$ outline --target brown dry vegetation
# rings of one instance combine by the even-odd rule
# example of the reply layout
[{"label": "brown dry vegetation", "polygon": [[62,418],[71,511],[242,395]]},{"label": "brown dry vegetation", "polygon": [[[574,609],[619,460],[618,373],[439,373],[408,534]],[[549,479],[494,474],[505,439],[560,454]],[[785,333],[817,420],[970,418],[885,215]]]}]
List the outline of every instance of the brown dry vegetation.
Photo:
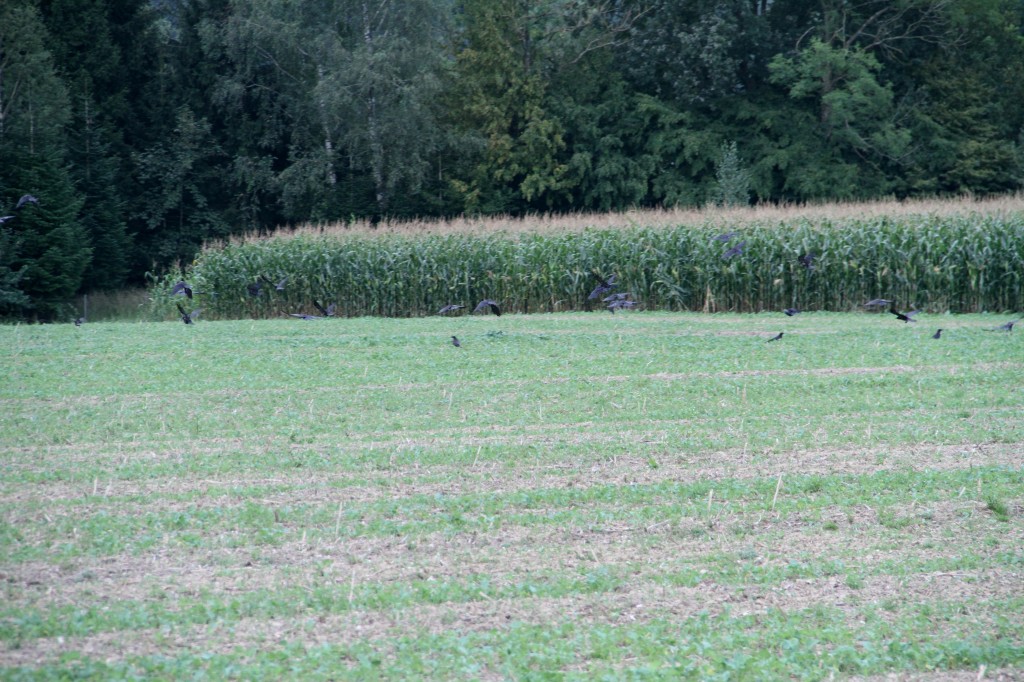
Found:
[{"label": "brown dry vegetation", "polygon": [[[885,216],[918,215],[969,215],[973,213],[992,215],[1004,215],[1024,210],[1024,193],[981,198],[970,197],[896,200],[876,200],[865,202],[834,202],[818,204],[766,204],[748,207],[725,208],[721,207],[695,208],[648,209],[619,212],[529,215],[524,217],[502,216],[473,217],[465,216],[444,219],[390,220],[374,223],[365,220],[343,223],[303,225],[279,229],[273,236],[313,234],[361,235],[376,234],[440,234],[543,233],[580,231],[586,229],[611,229],[637,227],[656,227],[716,225],[740,226],[753,223],[779,223],[800,219],[814,223],[852,218],[864,219]],[[232,241],[247,241],[260,236],[255,233],[234,237]]]}]

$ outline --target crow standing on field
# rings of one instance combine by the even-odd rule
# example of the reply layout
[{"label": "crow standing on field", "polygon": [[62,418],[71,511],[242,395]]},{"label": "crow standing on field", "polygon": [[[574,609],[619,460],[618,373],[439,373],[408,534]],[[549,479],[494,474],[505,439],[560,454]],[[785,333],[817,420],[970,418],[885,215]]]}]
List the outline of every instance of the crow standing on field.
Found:
[{"label": "crow standing on field", "polygon": [[783,337],[784,333],[785,332],[781,332],[779,333],[773,337],[767,340],[767,343],[770,343],[779,340]]},{"label": "crow standing on field", "polygon": [[461,347],[461,344],[459,340],[456,336],[452,335],[451,338],[451,342],[453,346],[457,347]]},{"label": "crow standing on field", "polygon": [[941,337],[941,333],[944,329],[940,328],[930,337],[933,339],[940,339]]},{"label": "crow standing on field", "polygon": [[489,299],[481,300],[473,311],[475,313],[485,311],[489,308],[496,316],[500,316],[501,312],[500,308],[496,302]]},{"label": "crow standing on field", "polygon": [[799,309],[795,308],[787,308],[783,310],[784,314],[791,317],[800,313],[801,312]]},{"label": "crow standing on field", "polygon": [[995,331],[1001,331],[1012,332],[1013,326],[1021,320],[1017,319],[1003,324],[997,327],[992,328],[988,328],[988,330]]}]

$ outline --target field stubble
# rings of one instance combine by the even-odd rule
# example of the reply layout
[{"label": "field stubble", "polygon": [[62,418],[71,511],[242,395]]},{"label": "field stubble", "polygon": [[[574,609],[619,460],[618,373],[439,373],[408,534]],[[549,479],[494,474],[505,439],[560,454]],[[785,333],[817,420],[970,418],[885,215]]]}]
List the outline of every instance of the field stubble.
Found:
[{"label": "field stubble", "polygon": [[[991,316],[944,316],[906,326],[872,315],[571,315],[486,318],[237,322],[3,328],[4,367],[0,552],[0,660],[4,677],[86,677],[393,678],[792,677],[915,675],[931,681],[986,670],[988,679],[1019,677],[1024,663],[1024,434],[1020,336],[990,332]],[[933,325],[948,329],[941,340],[929,339]],[[785,329],[782,343],[765,344],[766,337]],[[464,341],[460,350],[446,343],[453,332]]]}]

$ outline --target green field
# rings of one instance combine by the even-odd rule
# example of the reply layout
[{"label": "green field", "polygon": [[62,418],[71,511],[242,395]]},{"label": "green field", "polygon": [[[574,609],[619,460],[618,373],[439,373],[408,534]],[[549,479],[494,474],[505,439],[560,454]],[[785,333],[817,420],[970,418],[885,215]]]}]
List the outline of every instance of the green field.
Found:
[{"label": "green field", "polygon": [[441,318],[232,321],[0,327],[0,401],[0,679],[762,679],[892,678],[923,680],[1020,678],[1024,672],[1024,333],[988,331],[1011,317],[926,315],[907,325],[886,314],[764,314],[575,313]]}]

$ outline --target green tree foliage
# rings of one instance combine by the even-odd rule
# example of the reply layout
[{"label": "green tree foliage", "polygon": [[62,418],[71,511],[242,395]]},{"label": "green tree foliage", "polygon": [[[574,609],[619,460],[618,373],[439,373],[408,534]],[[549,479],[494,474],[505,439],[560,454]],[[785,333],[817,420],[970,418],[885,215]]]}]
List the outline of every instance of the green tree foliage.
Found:
[{"label": "green tree foliage", "polygon": [[210,125],[205,119],[197,119],[189,108],[183,106],[176,115],[176,126],[170,139],[151,150],[137,155],[136,162],[140,182],[150,200],[140,215],[149,231],[142,237],[151,247],[154,264],[168,263],[180,260],[190,260],[205,238],[223,237],[229,232],[219,213],[211,208],[207,188],[215,187],[223,166],[223,157],[211,134]]},{"label": "green tree foliage", "polygon": [[778,56],[771,64],[773,82],[785,86],[793,99],[809,103],[796,123],[806,132],[802,140],[804,150],[803,169],[789,174],[786,188],[805,198],[852,198],[883,194],[890,190],[883,168],[885,163],[898,161],[910,143],[909,131],[899,126],[894,119],[893,91],[890,85],[879,83],[876,75],[881,66],[872,55],[856,48],[838,48],[813,38],[807,47],[793,58]]},{"label": "green tree foliage", "polygon": [[87,230],[93,255],[85,275],[85,289],[114,289],[125,285],[132,262],[133,243],[128,231],[130,197],[136,192],[131,179],[130,144],[144,127],[142,109],[144,85],[152,76],[148,71],[155,46],[153,31],[147,30],[152,19],[143,0],[50,0],[40,5],[42,18],[48,30],[48,44],[57,69],[69,92],[68,157],[73,179],[84,200],[80,221]]},{"label": "green tree foliage", "polygon": [[460,213],[614,210],[638,206],[816,200],[1019,190],[1024,176],[1024,5],[1010,0],[502,0],[7,0],[0,5],[0,196],[5,205],[27,192],[63,202],[6,225],[1,286],[28,294],[28,301],[5,300],[41,317],[57,315],[60,296],[140,280],[143,272],[190,260],[204,240],[291,223]]},{"label": "green tree foliage", "polygon": [[[19,274],[19,279],[4,277],[9,285],[15,281],[27,298],[23,311],[41,319],[52,319],[60,315],[62,304],[78,290],[91,253],[87,234],[78,219],[82,201],[75,189],[66,163],[67,145],[65,126],[69,118],[69,105],[66,87],[56,73],[50,53],[45,46],[46,30],[35,8],[29,3],[11,2],[0,5],[0,156],[4,165],[0,207],[16,216],[3,224],[11,233],[4,246],[13,249],[6,270]],[[16,201],[26,193],[37,197],[39,201],[15,210]],[[5,296],[9,304],[19,296]]]},{"label": "green tree foliage", "polygon": [[744,166],[739,156],[738,145],[734,140],[722,145],[720,155],[716,169],[716,184],[712,195],[712,199],[715,205],[727,207],[743,206],[748,205],[750,197],[750,172]]}]

